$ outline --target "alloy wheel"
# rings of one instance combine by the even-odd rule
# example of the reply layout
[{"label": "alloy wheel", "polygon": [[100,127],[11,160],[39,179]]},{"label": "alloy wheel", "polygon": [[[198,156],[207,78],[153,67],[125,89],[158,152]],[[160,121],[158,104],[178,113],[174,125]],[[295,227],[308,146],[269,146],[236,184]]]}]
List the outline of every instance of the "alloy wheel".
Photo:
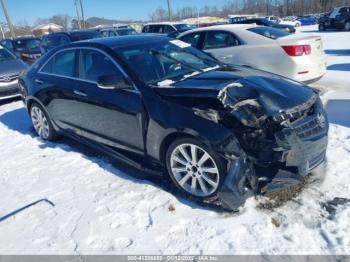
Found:
[{"label": "alloy wheel", "polygon": [[193,144],[180,144],[171,152],[170,159],[171,170],[178,185],[187,192],[197,197],[206,197],[211,195],[218,189],[220,182],[219,170],[213,158],[202,148]]},{"label": "alloy wheel", "polygon": [[43,113],[42,109],[37,106],[33,105],[31,109],[31,117],[34,128],[38,135],[42,138],[46,140],[49,138],[50,134],[50,127],[47,119],[44,112]]}]

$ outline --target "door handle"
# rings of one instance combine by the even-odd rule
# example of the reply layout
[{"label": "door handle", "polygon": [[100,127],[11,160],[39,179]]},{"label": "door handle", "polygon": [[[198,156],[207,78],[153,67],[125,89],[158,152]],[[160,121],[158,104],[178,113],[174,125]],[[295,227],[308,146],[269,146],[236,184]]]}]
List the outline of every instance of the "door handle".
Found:
[{"label": "door handle", "polygon": [[76,90],[74,90],[74,93],[77,95],[85,97],[87,96],[87,94],[83,92]]},{"label": "door handle", "polygon": [[43,81],[39,79],[35,79],[35,82],[40,85],[42,85],[44,82]]}]

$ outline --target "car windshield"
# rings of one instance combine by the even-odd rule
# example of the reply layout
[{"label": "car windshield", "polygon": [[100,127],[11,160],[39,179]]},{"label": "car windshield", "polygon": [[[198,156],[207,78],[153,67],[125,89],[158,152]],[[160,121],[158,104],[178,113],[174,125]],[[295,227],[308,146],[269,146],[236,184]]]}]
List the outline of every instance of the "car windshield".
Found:
[{"label": "car windshield", "polygon": [[73,41],[80,41],[92,39],[99,38],[101,37],[100,33],[93,31],[91,32],[76,32],[71,34],[71,37]]},{"label": "car windshield", "polygon": [[171,41],[163,41],[155,43],[144,44],[137,46],[128,47],[116,50],[140,80],[147,84],[161,86],[166,85],[183,80],[191,76],[214,69],[220,66],[220,63],[209,56],[196,49],[193,48],[188,44],[178,40],[173,40]]},{"label": "car windshield", "polygon": [[12,60],[16,59],[16,56],[11,53],[7,50],[1,47],[0,48],[0,62],[9,61],[7,60]]},{"label": "car windshield", "polygon": [[247,29],[249,31],[263,36],[272,39],[276,39],[290,35],[291,34],[286,31],[285,31],[269,27],[256,27]]},{"label": "car windshield", "polygon": [[195,26],[194,25],[186,24],[178,24],[174,25],[177,30],[181,32],[187,31],[190,30],[195,29]]},{"label": "car windshield", "polygon": [[16,50],[20,51],[24,50],[28,51],[39,50],[40,42],[38,39],[18,39],[14,41],[15,47]]},{"label": "car windshield", "polygon": [[116,30],[118,34],[118,35],[122,36],[127,35],[133,35],[138,33],[133,29],[118,29],[120,30]]}]

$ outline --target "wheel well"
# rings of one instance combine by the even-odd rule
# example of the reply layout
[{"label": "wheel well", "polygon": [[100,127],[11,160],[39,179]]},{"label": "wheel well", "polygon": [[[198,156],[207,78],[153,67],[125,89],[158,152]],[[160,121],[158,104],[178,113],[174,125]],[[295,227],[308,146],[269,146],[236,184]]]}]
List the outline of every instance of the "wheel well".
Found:
[{"label": "wheel well", "polygon": [[166,136],[161,145],[159,155],[160,153],[160,159],[161,163],[165,163],[165,156],[166,152],[169,147],[171,143],[178,139],[183,138],[195,138],[195,137],[186,133],[176,132],[177,133],[172,133],[167,136]]},{"label": "wheel well", "polygon": [[29,99],[27,102],[27,109],[29,112],[32,105],[35,101],[33,99]]}]

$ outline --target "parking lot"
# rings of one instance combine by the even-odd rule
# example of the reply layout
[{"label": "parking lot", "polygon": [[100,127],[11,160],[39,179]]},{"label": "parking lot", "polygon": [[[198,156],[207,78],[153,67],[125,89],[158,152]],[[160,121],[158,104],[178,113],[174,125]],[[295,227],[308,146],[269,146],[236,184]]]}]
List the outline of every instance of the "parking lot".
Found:
[{"label": "parking lot", "polygon": [[[157,179],[148,180],[145,176],[98,153],[67,139],[61,139],[56,143],[46,142],[35,136],[29,117],[21,101],[8,100],[0,104],[0,252],[4,254],[190,254],[350,254],[350,204],[345,201],[328,203],[336,198],[350,199],[349,169],[350,147],[350,121],[348,116],[350,107],[350,32],[318,32],[316,26],[306,26],[297,34],[321,35],[327,55],[328,66],[326,76],[313,85],[321,90],[331,124],[327,156],[328,162],[325,170],[318,169],[298,197],[278,208],[270,209],[261,207],[262,198],[250,198],[239,213],[220,212],[208,206],[200,205],[167,191]],[[44,200],[23,210],[20,209],[39,200]]]}]

